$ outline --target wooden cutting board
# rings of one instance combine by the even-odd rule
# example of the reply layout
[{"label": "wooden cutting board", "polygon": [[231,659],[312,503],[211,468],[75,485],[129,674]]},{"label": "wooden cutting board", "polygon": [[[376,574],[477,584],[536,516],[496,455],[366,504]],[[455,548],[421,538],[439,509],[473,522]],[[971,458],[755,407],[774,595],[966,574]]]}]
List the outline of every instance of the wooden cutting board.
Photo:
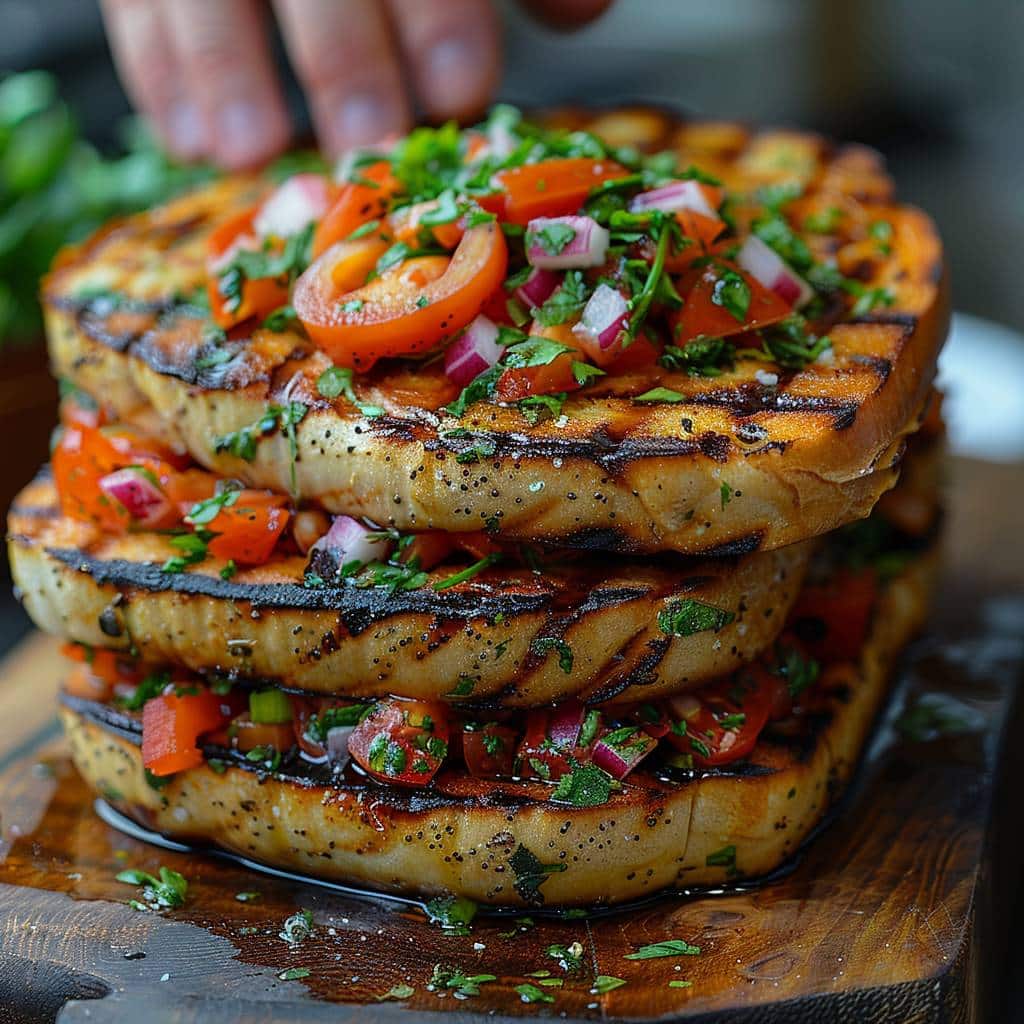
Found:
[{"label": "wooden cutting board", "polygon": [[[1000,790],[1000,778],[1014,778],[1021,755],[1003,740],[1018,717],[1011,700],[1024,663],[1024,548],[1018,537],[1024,485],[1019,468],[960,461],[953,466],[945,575],[929,629],[912,651],[854,788],[828,824],[785,874],[755,887],[699,896],[668,896],[616,913],[585,919],[478,917],[469,936],[445,936],[413,905],[368,898],[256,872],[217,856],[155,848],[102,821],[67,757],[53,713],[61,666],[54,641],[34,635],[0,667],[0,1021],[182,1022],[317,1021],[410,1019],[410,1013],[445,1012],[476,1018],[545,1015],[580,1020],[795,1021],[980,1021],[993,1019],[992,977],[1004,949],[1003,925],[1020,861],[1013,793]],[[131,910],[132,888],[114,880],[126,866],[156,872],[164,864],[190,880],[185,907],[160,914]],[[497,977],[468,1000],[427,989],[436,963]],[[636,947],[678,938],[700,947],[700,954],[637,961],[625,959]],[[313,911],[314,935],[294,947],[279,937],[284,921],[302,907]],[[583,947],[582,967],[568,973],[546,952],[550,945]],[[515,987],[530,983],[550,1001],[525,1003]],[[598,974],[626,980],[607,993],[592,992]]]}]

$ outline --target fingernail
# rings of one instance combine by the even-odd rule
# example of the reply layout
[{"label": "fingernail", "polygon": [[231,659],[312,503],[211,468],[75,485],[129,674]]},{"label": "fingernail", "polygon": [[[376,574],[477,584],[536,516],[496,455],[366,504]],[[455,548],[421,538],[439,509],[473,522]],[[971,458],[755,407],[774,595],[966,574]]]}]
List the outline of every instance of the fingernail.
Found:
[{"label": "fingernail", "polygon": [[212,141],[221,162],[231,167],[242,167],[257,162],[266,155],[267,146],[265,117],[258,105],[248,100],[234,100],[226,103],[217,113],[215,119],[217,134]]},{"label": "fingernail", "polygon": [[428,51],[425,62],[427,76],[425,84],[432,113],[438,117],[457,116],[472,112],[479,102],[478,98],[486,87],[490,70],[486,60],[488,49],[479,45],[474,39],[467,37],[448,37],[441,40]]},{"label": "fingernail", "polygon": [[401,105],[388,95],[376,93],[363,93],[349,96],[344,99],[333,119],[332,143],[335,150],[341,152],[348,148],[380,141],[389,134],[399,132],[404,129],[405,113]]},{"label": "fingernail", "polygon": [[182,102],[172,107],[167,117],[166,126],[170,146],[175,155],[184,159],[191,159],[201,155],[205,147],[205,132],[202,118],[197,108],[190,103]]}]

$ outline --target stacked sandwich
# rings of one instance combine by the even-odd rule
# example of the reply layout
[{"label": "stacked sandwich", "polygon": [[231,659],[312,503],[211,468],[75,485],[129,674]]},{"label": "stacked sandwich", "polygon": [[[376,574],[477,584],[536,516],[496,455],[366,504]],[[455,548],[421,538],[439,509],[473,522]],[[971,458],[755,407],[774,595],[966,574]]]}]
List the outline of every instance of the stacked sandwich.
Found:
[{"label": "stacked sandwich", "polygon": [[23,492],[9,516],[10,558],[24,605],[39,625],[69,641],[61,714],[79,772],[116,808],[151,829],[327,879],[406,893],[449,892],[495,905],[615,903],[655,891],[760,875],[779,865],[806,836],[855,765],[895,658],[923,615],[935,520],[935,464],[941,430],[930,386],[947,323],[941,248],[928,218],[891,200],[891,184],[874,153],[788,132],[749,133],[734,125],[679,125],[648,111],[622,111],[591,124],[572,112],[540,127],[501,107],[476,129],[420,128],[391,147],[352,155],[340,169],[223,180],[161,208],[111,225],[61,258],[43,288],[52,361],[65,393],[50,466]]}]

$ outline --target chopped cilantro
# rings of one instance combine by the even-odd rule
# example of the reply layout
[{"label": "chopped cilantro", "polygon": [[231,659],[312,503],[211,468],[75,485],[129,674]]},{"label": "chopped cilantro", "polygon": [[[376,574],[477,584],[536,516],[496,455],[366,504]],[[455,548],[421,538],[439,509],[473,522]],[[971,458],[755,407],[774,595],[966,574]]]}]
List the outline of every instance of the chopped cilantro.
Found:
[{"label": "chopped cilantro", "polygon": [[557,222],[548,225],[536,231],[526,233],[525,242],[527,248],[539,247],[549,255],[558,255],[576,238],[576,232],[571,226]]},{"label": "chopped cilantro", "polygon": [[637,403],[653,403],[668,402],[673,403],[685,401],[686,397],[679,392],[663,387],[655,387],[640,395],[633,398],[633,401]]},{"label": "chopped cilantro", "polygon": [[612,976],[598,975],[594,980],[591,990],[592,994],[604,994],[628,984],[626,980]]},{"label": "chopped cilantro", "polygon": [[745,323],[751,300],[751,292],[749,284],[737,272],[730,270],[725,270],[715,282],[712,293],[711,300],[714,304],[723,308],[736,320],[740,323]]},{"label": "chopped cilantro", "polygon": [[571,771],[562,776],[551,796],[552,801],[579,807],[594,807],[608,802],[613,786],[617,785],[610,776],[595,764],[579,764]]},{"label": "chopped cilantro", "polygon": [[383,415],[384,411],[381,407],[361,401],[355,393],[353,383],[354,376],[351,368],[331,366],[320,374],[317,380],[317,391],[323,397],[332,400],[342,395],[364,415],[368,418],[375,418]]},{"label": "chopped cilantro", "polygon": [[116,874],[116,880],[123,883],[141,887],[142,902],[132,901],[142,909],[164,909],[180,907],[185,902],[188,886],[187,880],[179,873],[161,865],[158,878],[144,871],[137,869],[126,869]]}]

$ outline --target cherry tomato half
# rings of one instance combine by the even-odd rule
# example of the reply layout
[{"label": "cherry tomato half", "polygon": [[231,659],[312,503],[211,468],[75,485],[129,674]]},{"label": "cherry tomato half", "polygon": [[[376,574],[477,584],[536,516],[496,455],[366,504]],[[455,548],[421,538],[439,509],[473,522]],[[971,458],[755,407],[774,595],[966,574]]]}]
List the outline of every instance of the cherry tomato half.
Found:
[{"label": "cherry tomato half", "polygon": [[355,727],[348,740],[349,751],[358,764],[371,776],[381,782],[418,787],[427,785],[435,776],[448,752],[449,728],[446,709],[440,704],[414,701],[394,701],[380,704]]},{"label": "cherry tomato half", "polygon": [[313,239],[312,252],[315,259],[336,243],[348,239],[352,233],[365,224],[384,217],[387,213],[390,199],[400,187],[400,183],[391,173],[389,162],[381,161],[361,170],[359,181],[346,183],[341,189],[335,202],[317,227]]},{"label": "cherry tomato half", "polygon": [[865,642],[877,593],[878,581],[874,569],[868,568],[859,571],[841,570],[823,584],[805,584],[790,614],[789,623],[811,655],[819,661],[827,663],[858,658]]},{"label": "cherry tomato half", "polygon": [[227,219],[211,232],[207,240],[207,268],[208,276],[207,291],[213,320],[225,330],[251,317],[264,317],[288,301],[288,281],[277,278],[247,278],[242,282],[240,301],[233,307],[223,293],[222,282],[224,271],[234,252],[240,249],[260,250],[262,246],[255,232],[253,222],[259,208],[255,207]]},{"label": "cherry tomato half", "polygon": [[507,247],[501,230],[493,221],[467,230],[449,262],[441,263],[446,257],[412,258],[410,267],[399,266],[360,287],[339,288],[336,266],[357,257],[362,243],[379,244],[379,239],[337,243],[321,255],[296,282],[292,304],[313,341],[328,354],[335,364],[366,371],[381,357],[408,355],[423,352],[454,336],[478,314],[488,299],[502,285],[507,265]]}]

